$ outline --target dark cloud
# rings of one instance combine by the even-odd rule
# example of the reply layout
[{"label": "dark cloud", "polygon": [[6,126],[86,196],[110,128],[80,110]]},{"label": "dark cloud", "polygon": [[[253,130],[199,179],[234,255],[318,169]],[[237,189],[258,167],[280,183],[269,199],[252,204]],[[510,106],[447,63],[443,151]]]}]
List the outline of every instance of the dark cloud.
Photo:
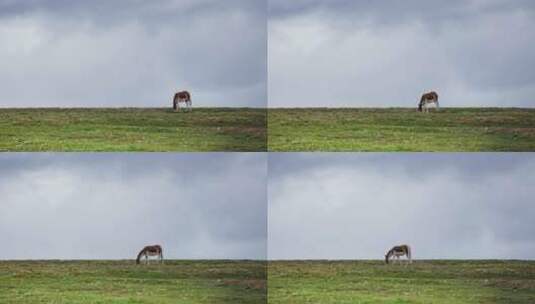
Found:
[{"label": "dark cloud", "polygon": [[218,153],[196,154],[31,154],[5,154],[0,157],[0,193],[3,199],[0,208],[0,241],[11,250],[2,252],[1,259],[74,258],[99,259],[131,258],[139,248],[147,244],[160,243],[165,247],[167,258],[239,258],[264,259],[266,254],[267,223],[266,204],[266,154],[243,154],[237,155]]},{"label": "dark cloud", "polygon": [[482,1],[474,0],[454,0],[446,2],[418,0],[405,1],[401,0],[373,1],[333,0],[329,1],[319,0],[298,0],[294,1],[270,0],[269,5],[270,18],[290,18],[300,15],[316,13],[335,19],[353,19],[357,21],[364,19],[371,19],[376,23],[382,23],[392,25],[413,21],[414,22],[438,23],[449,20],[456,21],[466,18],[470,18],[476,15],[508,11],[523,11],[531,13],[535,12],[535,4],[528,0],[513,1],[499,0]]},{"label": "dark cloud", "polygon": [[270,0],[269,50],[270,74],[270,106],[413,106],[420,94],[427,90],[438,90],[445,106],[510,106],[533,107],[535,103],[532,97],[535,92],[535,68],[530,57],[535,51],[535,6],[532,1],[430,1],[324,1],[306,0],[293,2]]},{"label": "dark cloud", "polygon": [[535,168],[535,158],[529,154],[363,154],[341,154],[333,153],[325,155],[287,153],[270,156],[269,161],[270,170],[269,183],[269,211],[268,258],[276,259],[381,259],[385,251],[394,244],[407,243],[413,245],[415,256],[422,259],[461,258],[535,259],[535,239],[531,232],[535,227],[532,219],[535,215],[535,210],[531,208],[534,191],[532,185],[535,181],[531,173]]},{"label": "dark cloud", "polygon": [[195,102],[200,106],[245,106],[264,107],[266,103],[266,40],[266,0],[247,1],[237,0],[223,2],[210,0],[192,1],[158,1],[0,1],[0,43],[6,46],[0,53],[2,57],[0,79],[8,89],[0,92],[0,106],[167,106],[174,90],[188,88],[193,92]]}]

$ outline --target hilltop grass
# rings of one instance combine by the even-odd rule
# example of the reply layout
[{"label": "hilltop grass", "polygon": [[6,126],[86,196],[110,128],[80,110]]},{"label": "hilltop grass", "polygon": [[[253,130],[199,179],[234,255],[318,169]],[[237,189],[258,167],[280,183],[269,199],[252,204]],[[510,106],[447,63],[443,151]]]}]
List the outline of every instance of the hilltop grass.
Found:
[{"label": "hilltop grass", "polygon": [[442,108],[439,112],[419,113],[415,109],[401,108],[376,109],[356,108],[334,108],[330,109],[308,108],[292,109],[268,109],[268,151],[440,151],[451,152],[474,151],[535,151],[535,109],[497,108]]},{"label": "hilltop grass", "polygon": [[93,303],[127,304],[134,303],[182,304],[191,303],[217,303],[254,304],[266,302],[266,262],[257,261],[209,261],[166,261],[164,265],[137,265],[132,261],[16,261],[0,262],[0,303],[9,303],[13,304],[26,303],[84,304]]},{"label": "hilltop grass", "polygon": [[172,109],[156,108],[73,108],[34,108],[30,109],[0,109],[0,151],[193,151],[266,151],[266,110],[246,108],[196,108],[190,113],[175,113]]},{"label": "hilltop grass", "polygon": [[304,303],[341,304],[376,303],[393,304],[426,303],[449,304],[489,303],[506,304],[535,303],[535,262],[509,261],[417,261],[408,267],[397,265],[386,265],[381,261],[274,261],[268,263],[268,298],[270,304],[287,303],[297,304]]}]

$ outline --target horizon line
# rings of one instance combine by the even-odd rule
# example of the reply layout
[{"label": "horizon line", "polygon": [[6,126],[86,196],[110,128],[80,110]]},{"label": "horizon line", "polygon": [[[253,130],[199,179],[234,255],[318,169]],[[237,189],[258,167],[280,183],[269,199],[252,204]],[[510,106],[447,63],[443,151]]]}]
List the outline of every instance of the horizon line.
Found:
[{"label": "horizon line", "polygon": [[[427,258],[417,259],[413,258],[412,260],[413,262],[418,261],[530,261],[535,262],[535,258],[528,258],[524,259],[514,258]],[[384,262],[384,259],[346,259],[342,258],[338,259],[268,259],[269,262],[293,262],[291,261],[297,262],[301,261],[308,262],[315,262],[313,261],[322,262],[320,261],[327,262],[341,262],[348,261],[346,262],[355,261],[379,261]]]},{"label": "horizon line", "polygon": [[[94,259],[79,259],[75,258],[71,259],[43,258],[44,259],[0,259],[0,262],[7,262],[14,261],[18,262],[25,261],[33,261],[37,262],[42,261],[58,261],[62,262],[75,261],[136,261],[136,258],[130,258],[108,259],[102,259],[98,258]],[[185,259],[175,258],[164,258],[164,261],[268,261],[265,259],[241,258],[219,258],[215,259],[205,258],[189,258]],[[155,261],[158,259],[150,259],[150,261]]]},{"label": "horizon line", "polygon": [[[269,106],[207,106],[193,107],[196,109],[410,109],[417,108],[417,106],[335,106],[331,107],[327,106],[278,106],[274,107],[267,105]],[[172,109],[172,107],[164,106],[84,106],[44,106],[28,107],[0,106],[0,110],[17,109]],[[441,106],[440,109],[522,109],[535,110],[535,106]]]}]

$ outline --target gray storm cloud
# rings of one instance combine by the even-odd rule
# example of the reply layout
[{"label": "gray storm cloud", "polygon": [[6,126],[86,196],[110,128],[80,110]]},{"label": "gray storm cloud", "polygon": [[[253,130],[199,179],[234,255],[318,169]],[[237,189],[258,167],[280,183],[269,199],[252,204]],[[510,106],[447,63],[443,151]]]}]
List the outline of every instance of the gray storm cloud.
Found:
[{"label": "gray storm cloud", "polygon": [[145,154],[122,155],[106,154],[31,154],[5,154],[0,157],[0,194],[2,198],[0,205],[0,241],[2,247],[0,259],[112,259],[133,258],[142,246],[158,243],[164,247],[165,257],[184,259],[264,259],[266,255],[267,221],[266,206],[266,154]]},{"label": "gray storm cloud", "polygon": [[426,259],[452,258],[457,259],[535,259],[534,215],[535,211],[533,207],[535,158],[529,154],[377,154],[372,155],[336,154],[287,154],[269,155],[270,171],[268,191],[269,199],[268,259],[382,259],[387,249],[396,244],[407,243],[412,246],[415,258]]},{"label": "gray storm cloud", "polygon": [[361,106],[384,107],[394,106],[413,107],[422,92],[429,90],[438,90],[443,106],[476,106],[535,107],[535,64],[531,57],[535,50],[535,6],[532,1],[509,1],[503,0],[481,1],[397,1],[301,0],[295,1],[271,0],[269,14],[269,107]]},{"label": "gray storm cloud", "polygon": [[110,1],[20,1],[0,0],[0,81],[2,85],[0,92],[0,107],[17,107],[72,106],[78,107],[109,106],[168,106],[174,90],[187,89],[192,92],[194,102],[199,106],[241,106],[266,107],[267,32],[266,25],[266,0],[233,0],[224,2],[212,0]]}]

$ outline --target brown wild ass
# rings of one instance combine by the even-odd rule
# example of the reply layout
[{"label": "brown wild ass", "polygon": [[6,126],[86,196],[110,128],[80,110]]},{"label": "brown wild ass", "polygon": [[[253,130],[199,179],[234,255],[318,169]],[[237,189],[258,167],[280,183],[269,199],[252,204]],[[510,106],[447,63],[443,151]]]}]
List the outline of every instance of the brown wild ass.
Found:
[{"label": "brown wild ass", "polygon": [[188,91],[182,91],[175,93],[173,99],[173,108],[175,111],[179,111],[180,107],[180,102],[184,102],[187,110],[191,111],[192,106],[191,95]]},{"label": "brown wild ass", "polygon": [[136,260],[136,264],[140,264],[141,257],[145,257],[145,264],[148,264],[149,260],[149,256],[157,256],[161,264],[162,262],[163,264],[163,251],[161,246],[159,245],[154,245],[150,246],[145,246],[139,253]]},{"label": "brown wild ass", "polygon": [[393,247],[387,252],[385,256],[385,260],[386,264],[389,264],[389,260],[394,257],[399,263],[400,261],[400,257],[402,256],[406,256],[407,258],[408,263],[411,264],[412,262],[411,250],[410,246],[406,245],[398,245]]},{"label": "brown wild ass", "polygon": [[422,95],[418,106],[418,112],[422,112],[425,107],[425,112],[429,112],[429,105],[434,104],[437,110],[439,109],[438,96],[437,92],[432,91]]}]

